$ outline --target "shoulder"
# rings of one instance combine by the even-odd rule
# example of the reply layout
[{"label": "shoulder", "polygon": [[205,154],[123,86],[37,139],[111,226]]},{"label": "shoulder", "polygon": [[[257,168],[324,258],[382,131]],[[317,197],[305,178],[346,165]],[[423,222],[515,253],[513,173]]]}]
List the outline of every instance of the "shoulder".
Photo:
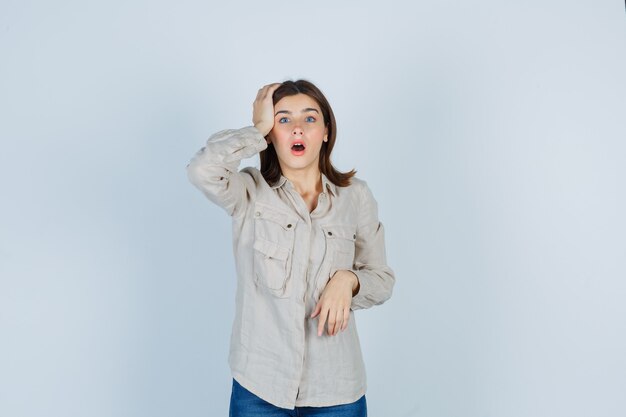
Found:
[{"label": "shoulder", "polygon": [[249,185],[253,185],[256,188],[265,188],[263,187],[269,188],[269,185],[261,173],[259,169],[253,166],[248,166],[243,168],[239,171],[249,183]]},{"label": "shoulder", "polygon": [[351,188],[354,192],[359,200],[363,203],[367,203],[373,200],[373,194],[367,181],[361,177],[353,176],[351,179],[351,184],[346,188]]},{"label": "shoulder", "polygon": [[369,218],[371,213],[377,211],[377,203],[373,196],[367,181],[360,177],[354,176],[350,179],[350,185],[343,187],[336,186],[336,196],[340,202],[341,201],[348,202],[351,212],[355,214],[356,217],[361,218],[365,217]]},{"label": "shoulder", "polygon": [[270,194],[272,190],[270,186],[266,181],[259,169],[253,166],[246,166],[238,171],[237,176],[242,182],[249,201],[254,201]]},{"label": "shoulder", "polygon": [[350,179],[351,183],[349,187],[354,187],[355,190],[359,190],[360,191],[363,189],[368,187],[367,182],[363,179],[355,175]]}]

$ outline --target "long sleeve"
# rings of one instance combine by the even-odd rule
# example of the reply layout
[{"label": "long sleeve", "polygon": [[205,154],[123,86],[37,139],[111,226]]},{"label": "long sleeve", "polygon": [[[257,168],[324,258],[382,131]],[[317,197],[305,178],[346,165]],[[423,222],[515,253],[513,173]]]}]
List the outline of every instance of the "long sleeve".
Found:
[{"label": "long sleeve", "polygon": [[210,136],[206,142],[206,146],[200,149],[191,160],[187,166],[187,174],[192,184],[202,191],[207,198],[222,208],[232,217],[244,212],[248,201],[247,194],[250,190],[246,185],[246,181],[238,170],[241,160],[252,156],[267,148],[267,143],[260,131],[254,125],[238,129],[222,130]]},{"label": "long sleeve", "polygon": [[360,287],[358,293],[352,298],[351,310],[366,309],[383,303],[391,297],[395,279],[394,271],[387,265],[383,223],[378,220],[378,208],[377,203],[366,182],[362,191],[362,198],[355,242],[355,269],[351,269],[358,277]]}]

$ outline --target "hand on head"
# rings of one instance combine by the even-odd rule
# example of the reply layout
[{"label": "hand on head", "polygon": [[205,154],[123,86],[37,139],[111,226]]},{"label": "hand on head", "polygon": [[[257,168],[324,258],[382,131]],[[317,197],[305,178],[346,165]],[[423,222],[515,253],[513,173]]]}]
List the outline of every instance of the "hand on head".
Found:
[{"label": "hand on head", "polygon": [[252,121],[255,127],[265,136],[271,131],[274,125],[274,105],[272,97],[274,92],[282,83],[272,83],[265,86],[258,90],[258,94],[253,104],[253,114]]}]

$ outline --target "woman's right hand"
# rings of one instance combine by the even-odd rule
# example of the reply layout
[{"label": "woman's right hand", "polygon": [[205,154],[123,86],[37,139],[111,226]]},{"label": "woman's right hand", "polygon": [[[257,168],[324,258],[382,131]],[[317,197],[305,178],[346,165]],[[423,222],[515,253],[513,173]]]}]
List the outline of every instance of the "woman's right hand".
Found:
[{"label": "woman's right hand", "polygon": [[271,131],[274,125],[274,105],[272,97],[274,92],[282,83],[274,83],[263,86],[259,91],[253,105],[253,124],[265,137]]}]

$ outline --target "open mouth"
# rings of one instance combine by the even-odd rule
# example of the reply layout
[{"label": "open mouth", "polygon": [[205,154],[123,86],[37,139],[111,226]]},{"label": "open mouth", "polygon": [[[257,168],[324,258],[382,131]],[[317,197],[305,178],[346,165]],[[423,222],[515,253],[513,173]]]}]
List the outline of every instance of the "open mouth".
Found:
[{"label": "open mouth", "polygon": [[303,143],[295,143],[291,148],[293,151],[300,152],[305,150],[305,147]]}]

